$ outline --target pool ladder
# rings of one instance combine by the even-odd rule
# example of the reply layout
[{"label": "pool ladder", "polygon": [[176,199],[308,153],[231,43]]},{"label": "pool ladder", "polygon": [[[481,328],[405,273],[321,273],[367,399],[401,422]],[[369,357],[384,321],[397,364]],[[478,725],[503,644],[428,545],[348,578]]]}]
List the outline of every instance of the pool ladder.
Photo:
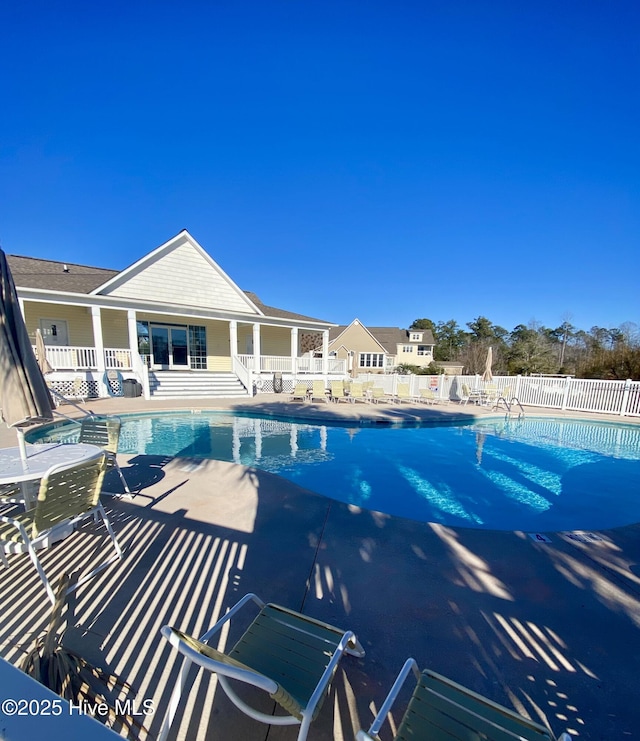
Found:
[{"label": "pool ladder", "polygon": [[512,397],[509,402],[504,396],[500,396],[491,411],[496,410],[501,407],[502,403],[503,403],[506,410],[506,417],[510,418],[516,407],[519,409],[518,415],[518,419],[525,417],[525,412],[517,397]]}]

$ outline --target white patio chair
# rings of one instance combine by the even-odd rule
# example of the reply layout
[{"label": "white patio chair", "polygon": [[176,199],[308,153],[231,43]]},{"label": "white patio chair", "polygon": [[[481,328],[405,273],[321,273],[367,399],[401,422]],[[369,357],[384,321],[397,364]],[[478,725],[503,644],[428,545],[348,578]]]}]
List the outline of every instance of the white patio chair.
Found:
[{"label": "white patio chair", "polygon": [[[300,725],[298,741],[306,739],[310,724],[317,715],[339,661],[345,653],[358,657],[364,657],[364,650],[352,631],[345,631],[278,605],[266,604],[254,594],[246,595],[220,620],[198,640],[169,626],[162,627],[162,634],[185,658],[157,741],[165,741],[174,718],[191,663],[217,674],[219,683],[234,705],[254,719],[270,725]],[[228,653],[218,651],[208,643],[239,610],[251,601],[260,608],[260,612],[240,639]],[[264,691],[290,714],[275,715],[259,712],[240,699],[228,680],[237,680],[254,686]]]},{"label": "white patio chair", "polygon": [[27,553],[45,587],[50,601],[55,604],[54,591],[36,554],[36,550],[50,547],[58,540],[71,534],[76,523],[91,517],[97,521],[101,517],[117,554],[93,569],[77,581],[69,591],[73,590],[110,564],[122,557],[122,551],[99,499],[106,468],[106,456],[103,452],[76,466],[65,464],[52,467],[41,480],[37,504],[33,509],[8,516],[0,514],[0,552],[4,565],[8,566],[6,553]]},{"label": "white patio chair", "polygon": [[[389,693],[368,731],[360,730],[356,737],[357,741],[378,741],[379,733],[404,682],[412,671],[416,676],[417,684],[410,701],[393,737],[393,741],[496,741],[555,741],[555,737],[549,729],[458,684],[430,670],[420,672],[414,659],[410,658],[405,663]],[[557,741],[571,741],[569,733],[562,733]]]},{"label": "white patio chair", "polygon": [[132,493],[117,461],[117,455],[121,426],[121,420],[117,417],[86,417],[81,420],[81,429],[78,442],[95,445],[102,448],[106,454],[108,467],[115,468],[122,484],[126,495],[132,497]]}]

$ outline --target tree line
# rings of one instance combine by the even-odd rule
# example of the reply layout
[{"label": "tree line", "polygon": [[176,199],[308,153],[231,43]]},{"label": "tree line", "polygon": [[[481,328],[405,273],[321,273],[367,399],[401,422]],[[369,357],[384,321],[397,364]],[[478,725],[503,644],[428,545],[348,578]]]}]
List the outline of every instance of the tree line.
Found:
[{"label": "tree line", "polygon": [[463,364],[465,374],[483,373],[488,347],[492,348],[494,374],[565,374],[583,378],[622,379],[640,380],[640,328],[634,322],[627,322],[613,329],[596,326],[587,331],[576,328],[568,321],[553,329],[537,323],[519,324],[511,331],[494,324],[487,317],[479,316],[463,328],[454,320],[435,322],[428,318],[416,319],[409,329],[427,329],[432,331],[435,339],[434,362],[437,367],[438,361],[456,361]]}]

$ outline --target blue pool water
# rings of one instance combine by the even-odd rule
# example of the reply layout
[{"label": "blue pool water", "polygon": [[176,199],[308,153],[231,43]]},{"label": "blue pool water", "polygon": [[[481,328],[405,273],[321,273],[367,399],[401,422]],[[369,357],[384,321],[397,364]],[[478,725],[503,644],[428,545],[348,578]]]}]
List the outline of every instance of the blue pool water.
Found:
[{"label": "blue pool water", "polygon": [[[407,518],[453,526],[535,532],[609,528],[640,521],[640,426],[540,418],[506,422],[502,419],[472,423],[413,427],[340,427],[218,413],[164,414],[123,417],[120,453],[210,458],[251,465],[284,477],[301,486],[346,503]],[[68,427],[55,434],[73,437]]]}]

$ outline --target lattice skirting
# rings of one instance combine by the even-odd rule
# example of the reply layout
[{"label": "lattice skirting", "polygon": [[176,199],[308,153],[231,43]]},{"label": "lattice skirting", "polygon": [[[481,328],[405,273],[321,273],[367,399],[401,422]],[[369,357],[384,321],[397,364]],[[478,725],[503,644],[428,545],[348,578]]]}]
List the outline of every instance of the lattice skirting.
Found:
[{"label": "lattice skirting", "polygon": [[99,382],[91,380],[83,380],[79,382],[73,380],[65,381],[50,381],[49,386],[55,391],[70,399],[77,398],[81,396],[87,398],[99,398]]},{"label": "lattice skirting", "polygon": [[[262,384],[258,391],[260,393],[274,393],[273,377],[267,379],[266,378],[262,380]],[[291,379],[282,379],[282,394],[286,395],[292,393],[294,389],[294,381]]]}]

